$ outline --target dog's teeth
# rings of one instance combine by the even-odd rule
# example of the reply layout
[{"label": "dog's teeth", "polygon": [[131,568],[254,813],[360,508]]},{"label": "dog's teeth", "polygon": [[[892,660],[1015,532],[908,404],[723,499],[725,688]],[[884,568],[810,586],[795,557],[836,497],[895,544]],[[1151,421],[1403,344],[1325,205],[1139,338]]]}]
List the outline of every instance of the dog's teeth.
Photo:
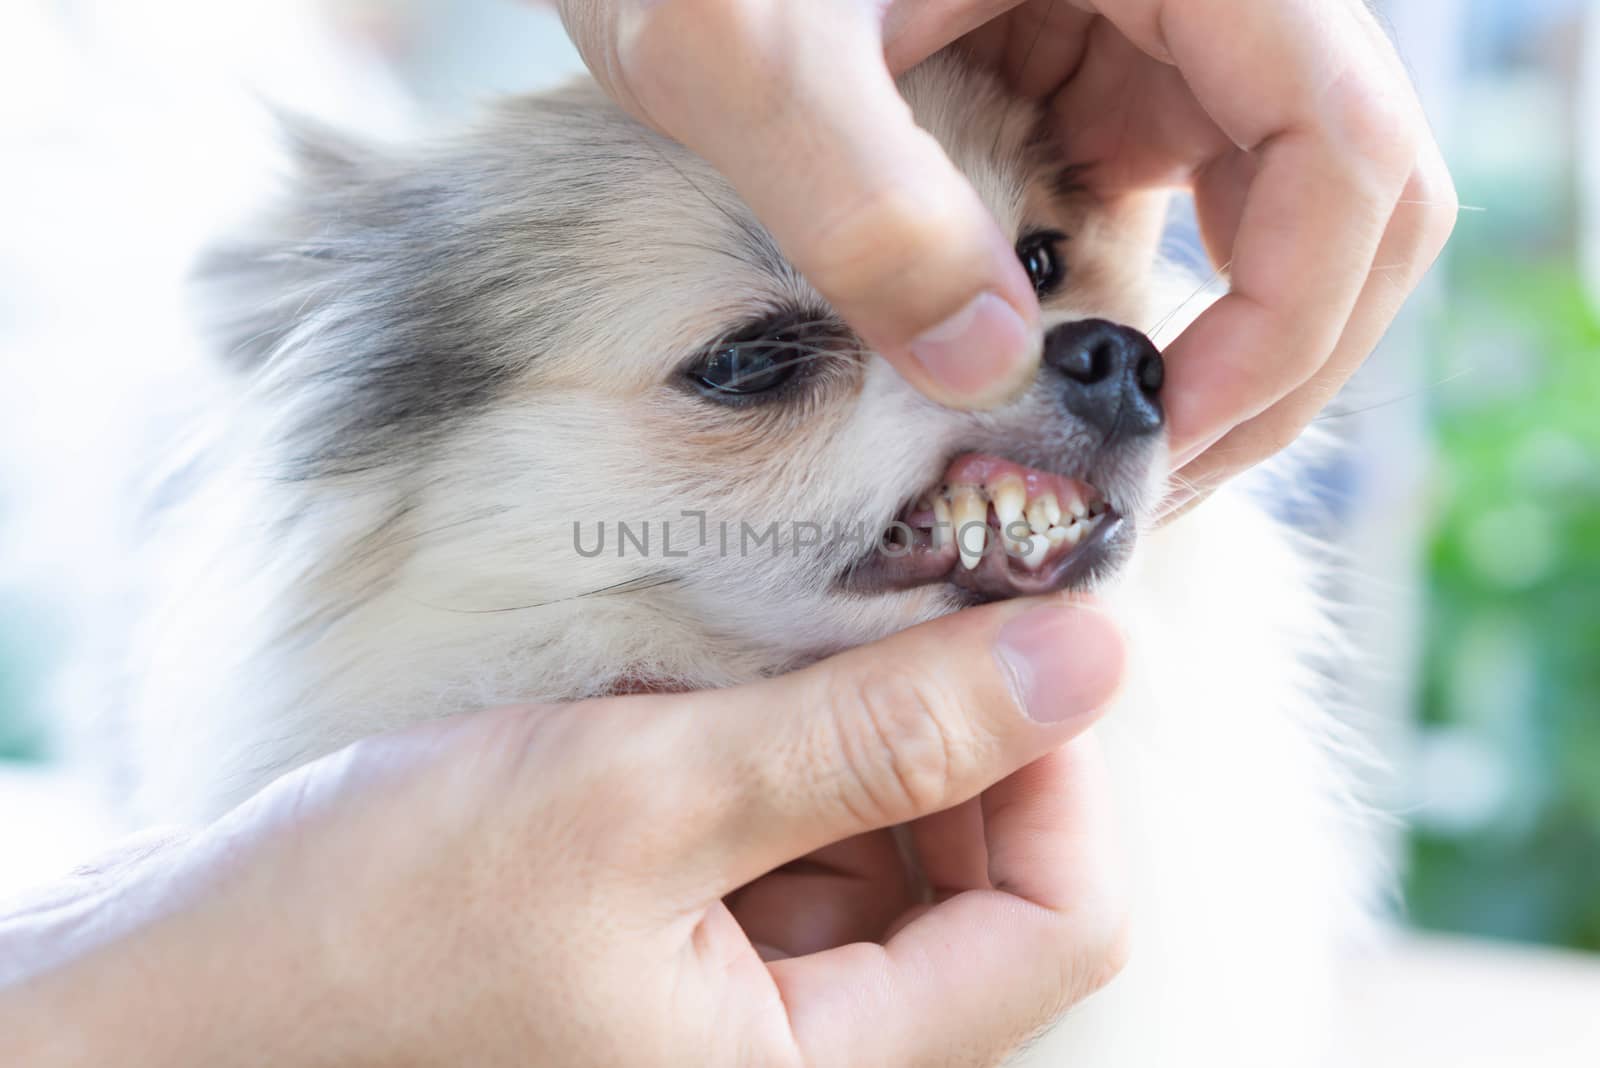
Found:
[{"label": "dog's teeth", "polygon": [[1020,478],[1012,475],[1005,477],[996,485],[991,488],[990,494],[1002,533],[1009,532],[1013,524],[1022,521],[1027,502],[1026,487]]},{"label": "dog's teeth", "polygon": [[1052,527],[1047,533],[1048,540],[1054,545],[1061,545],[1076,546],[1082,539],[1087,530],[1086,524],[1080,523],[1074,523],[1067,526],[1060,526]]},{"label": "dog's teeth", "polygon": [[1046,534],[1050,527],[1058,523],[1061,517],[1061,510],[1056,497],[1052,494],[1046,493],[1034,499],[1028,506],[1027,516],[1030,527],[1037,534]]},{"label": "dog's teeth", "polygon": [[1072,492],[1064,503],[1065,511],[1074,517],[1081,520],[1087,517],[1089,513],[1089,509],[1078,493]]},{"label": "dog's teeth", "polygon": [[1049,538],[1045,535],[1036,533],[1029,538],[1027,552],[1018,558],[1028,570],[1035,570],[1041,565],[1053,547]]},{"label": "dog's teeth", "polygon": [[932,496],[932,509],[935,519],[935,525],[933,533],[933,543],[936,549],[941,549],[952,542],[952,515],[949,499],[942,493]]},{"label": "dog's teeth", "polygon": [[987,502],[975,486],[952,486],[949,490],[952,522],[962,565],[969,570],[975,569],[988,545]]},{"label": "dog's teeth", "polygon": [[1020,529],[1001,532],[1002,544],[1006,553],[1010,556],[1020,561],[1026,561],[1032,551],[1031,540],[1034,535],[1028,534]]}]

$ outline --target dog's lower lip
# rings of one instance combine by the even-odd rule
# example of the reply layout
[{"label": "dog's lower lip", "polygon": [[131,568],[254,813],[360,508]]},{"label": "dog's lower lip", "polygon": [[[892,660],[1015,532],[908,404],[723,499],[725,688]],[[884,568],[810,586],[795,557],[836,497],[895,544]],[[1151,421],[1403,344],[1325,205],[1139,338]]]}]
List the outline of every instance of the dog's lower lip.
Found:
[{"label": "dog's lower lip", "polygon": [[854,591],[877,593],[911,589],[943,582],[986,600],[1038,595],[1079,585],[1096,574],[1119,545],[1127,544],[1126,520],[1114,512],[1107,512],[1104,520],[1080,545],[1039,571],[1027,571],[1017,566],[1012,558],[1000,550],[987,552],[975,568],[966,569],[952,553],[921,544],[897,555],[877,551],[850,570],[842,579],[843,586]]},{"label": "dog's lower lip", "polygon": [[991,552],[972,570],[957,566],[945,577],[950,584],[987,600],[1043,594],[1079,585],[1094,574],[1123,536],[1127,525],[1119,514],[1108,512],[1106,517],[1082,543],[1038,572],[1022,571],[1004,552]]}]

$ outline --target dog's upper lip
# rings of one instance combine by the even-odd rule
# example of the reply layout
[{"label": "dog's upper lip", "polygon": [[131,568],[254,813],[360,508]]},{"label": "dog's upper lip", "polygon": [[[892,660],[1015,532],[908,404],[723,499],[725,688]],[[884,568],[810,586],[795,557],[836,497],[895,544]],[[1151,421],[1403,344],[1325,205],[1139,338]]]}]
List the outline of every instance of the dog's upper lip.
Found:
[{"label": "dog's upper lip", "polygon": [[[1133,528],[1093,485],[1061,474],[1032,468],[995,456],[966,453],[947,465],[942,482],[909,506],[895,525],[894,540],[858,559],[839,579],[843,587],[862,592],[887,592],[944,582],[985,600],[1041,594],[1084,584],[1115,565],[1131,546]],[[1026,552],[1026,542],[1007,538],[1003,528],[1018,529],[1024,539],[1032,532],[1035,552]],[[978,535],[961,538],[960,552],[955,536],[938,534],[946,528]],[[1026,524],[1019,518],[1026,501]]]}]

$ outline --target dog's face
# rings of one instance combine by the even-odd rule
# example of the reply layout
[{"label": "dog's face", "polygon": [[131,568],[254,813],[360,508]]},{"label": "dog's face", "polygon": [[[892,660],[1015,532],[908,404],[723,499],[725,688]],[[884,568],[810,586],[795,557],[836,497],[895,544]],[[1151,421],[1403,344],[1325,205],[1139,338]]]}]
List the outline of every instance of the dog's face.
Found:
[{"label": "dog's face", "polygon": [[[360,597],[394,590],[442,615],[500,616],[507,628],[539,628],[537,607],[585,602],[595,616],[676,631],[674,641],[774,671],[982,599],[1092,584],[1125,560],[1163,474],[1159,355],[1137,327],[1149,323],[1149,275],[1160,220],[1138,206],[1104,206],[1076,186],[1033,109],[948,58],[934,59],[901,83],[916,116],[964,169],[1016,246],[1047,310],[1045,362],[1030,389],[1001,409],[964,413],[929,403],[870,352],[784,258],[753,216],[706,165],[626,118],[589,86],[514,103],[473,134],[411,154],[310,147],[298,192],[263,237],[220,251],[203,278],[233,290],[211,305],[237,311],[224,344],[269,413],[270,470],[330,502],[383,499],[381,524],[348,532],[327,568],[361,571]],[[653,676],[683,672],[669,642],[653,643],[619,674]]]}]

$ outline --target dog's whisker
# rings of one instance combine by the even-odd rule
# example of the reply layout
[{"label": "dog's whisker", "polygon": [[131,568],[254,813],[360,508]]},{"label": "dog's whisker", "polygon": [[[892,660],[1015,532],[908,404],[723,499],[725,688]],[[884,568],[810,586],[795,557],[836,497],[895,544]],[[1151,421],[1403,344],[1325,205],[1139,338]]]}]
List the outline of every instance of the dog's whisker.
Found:
[{"label": "dog's whisker", "polygon": [[[1413,206],[1444,207],[1450,206],[1445,202],[1416,199],[1402,199],[1397,201],[1397,205]],[[1459,204],[1454,207],[1458,212],[1467,213],[1484,213],[1488,211],[1487,207],[1476,205]]]},{"label": "dog's whisker", "polygon": [[1144,332],[1153,337],[1157,335],[1191,304],[1223,278],[1231,267],[1231,259],[1215,269],[1211,275],[1176,306],[1158,320],[1155,324]]},{"label": "dog's whisker", "polygon": [[502,505],[422,530],[410,532],[385,541],[374,548],[375,552],[383,552],[408,544],[425,541],[440,534],[461,529],[468,526],[495,518],[513,510],[513,506]]},{"label": "dog's whisker", "polygon": [[[791,365],[800,366],[825,359],[860,360],[868,359],[876,354],[871,350],[853,346],[832,347],[807,343],[776,340],[761,340],[750,345],[766,350],[774,349],[797,354],[786,362]],[[748,376],[734,378],[728,383],[729,387],[737,386],[748,377],[757,377],[757,371]]]},{"label": "dog's whisker", "polygon": [[[1059,0],[1051,0],[1050,5],[1039,20],[1035,35],[1017,68],[1016,76],[1019,82],[1027,70],[1052,18]],[[998,156],[1005,129],[1005,123],[997,123],[995,137],[990,150],[990,156]]]},{"label": "dog's whisker", "polygon": [[651,138],[645,138],[646,142],[659,160],[675,173],[698,195],[741,231],[748,229],[748,224],[735,215],[724,205],[712,196],[696,182]]},{"label": "dog's whisker", "polygon": [[1169,488],[1173,486],[1181,490],[1193,493],[1198,495],[1203,492],[1200,486],[1193,481],[1185,477],[1180,472],[1174,471],[1168,475]]},{"label": "dog's whisker", "polygon": [[530,611],[597,597],[606,597],[645,592],[666,586],[681,583],[682,579],[674,576],[652,573],[570,596],[532,604],[482,609],[466,609],[434,604],[413,598],[414,602],[424,607],[447,613],[466,615],[497,615]]},{"label": "dog's whisker", "polygon": [[737,263],[740,267],[746,270],[754,269],[754,266],[749,259],[725,248],[705,243],[678,241],[664,241],[662,246],[671,248],[688,249],[713,254]]},{"label": "dog's whisker", "polygon": [[1470,373],[1471,368],[1463,368],[1421,387],[1368,405],[1354,408],[1335,410],[1331,409],[1323,411],[1312,420],[1313,423],[1322,423],[1366,414],[1429,394]]},{"label": "dog's whisker", "polygon": [[[815,329],[838,329],[842,326],[835,317],[819,317],[784,323],[784,332],[799,333]],[[788,343],[805,343],[803,342],[790,342],[780,338],[763,338],[741,343],[730,339],[723,339],[715,344],[757,344],[768,345]]]},{"label": "dog's whisker", "polygon": [[[873,354],[866,352],[853,353],[835,350],[826,351],[805,353],[789,362],[795,366],[802,366],[821,360],[841,358],[846,359],[853,357],[866,358]],[[756,372],[748,376],[737,376],[728,383],[729,388],[735,387],[750,378],[760,377]]]}]

